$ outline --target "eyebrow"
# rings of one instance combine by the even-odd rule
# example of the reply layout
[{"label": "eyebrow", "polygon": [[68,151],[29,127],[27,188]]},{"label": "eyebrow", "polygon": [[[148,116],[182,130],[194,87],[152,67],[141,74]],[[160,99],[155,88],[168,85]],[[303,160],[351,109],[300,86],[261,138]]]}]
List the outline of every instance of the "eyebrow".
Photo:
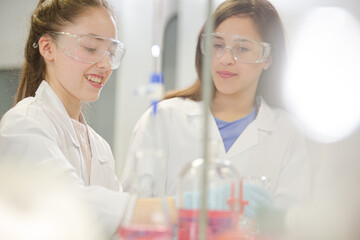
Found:
[{"label": "eyebrow", "polygon": [[[96,40],[101,41],[106,41],[104,40],[110,41],[112,47],[113,46],[117,46],[119,45],[116,39],[109,38],[95,34],[91,33],[85,34],[88,36],[92,36],[96,38]],[[116,41],[113,41],[114,40]]]},{"label": "eyebrow", "polygon": [[92,33],[88,33],[86,34],[82,34],[84,35],[98,37],[102,37],[100,35]]},{"label": "eyebrow", "polygon": [[[251,42],[253,41],[245,38],[237,38],[236,37],[235,42]],[[215,34],[214,39],[221,40],[225,41],[226,40],[222,37],[220,36],[216,36]]]},{"label": "eyebrow", "polygon": [[210,40],[214,43],[217,42],[225,42],[225,39],[223,37],[219,36],[212,36],[214,37]]},{"label": "eyebrow", "polygon": [[100,40],[115,40],[117,39],[110,38],[96,34],[92,33],[87,33],[89,34],[83,34],[87,36],[92,36],[98,38]]},{"label": "eyebrow", "polygon": [[84,36],[95,37],[93,38],[97,40],[95,41],[103,42],[104,41],[103,37],[92,33],[88,33],[83,35]]},{"label": "eyebrow", "polygon": [[224,40],[225,39],[219,36],[214,36],[215,40],[216,39]]},{"label": "eyebrow", "polygon": [[234,40],[237,42],[253,42],[251,40],[244,38],[239,38]]}]

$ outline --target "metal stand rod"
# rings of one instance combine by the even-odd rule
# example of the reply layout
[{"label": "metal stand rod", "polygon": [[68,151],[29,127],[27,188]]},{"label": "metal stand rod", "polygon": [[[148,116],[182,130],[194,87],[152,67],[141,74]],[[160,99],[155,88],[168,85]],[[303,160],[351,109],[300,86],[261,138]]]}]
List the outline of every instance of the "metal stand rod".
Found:
[{"label": "metal stand rod", "polygon": [[[201,192],[200,213],[199,224],[199,240],[206,240],[207,225],[207,189],[208,181],[207,174],[208,170],[209,154],[209,123],[210,109],[212,100],[213,92],[213,85],[211,75],[211,57],[203,57],[202,68],[202,90],[203,112],[203,160],[204,158],[202,177],[201,181],[202,185]],[[214,26],[213,20],[211,16],[212,10],[212,0],[208,0],[208,7],[207,12],[208,20],[205,26],[205,34],[212,34]],[[211,52],[212,46],[212,41],[207,41],[205,46],[206,52]]]}]

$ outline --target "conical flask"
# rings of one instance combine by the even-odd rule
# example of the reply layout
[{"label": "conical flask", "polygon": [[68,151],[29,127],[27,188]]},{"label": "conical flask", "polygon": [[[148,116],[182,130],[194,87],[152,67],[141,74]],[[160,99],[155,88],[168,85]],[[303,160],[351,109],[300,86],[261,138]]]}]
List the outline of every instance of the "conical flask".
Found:
[{"label": "conical flask", "polygon": [[[246,202],[242,198],[242,182],[241,178],[229,161],[218,158],[219,143],[211,140],[210,145],[210,150],[207,170],[206,203],[207,223],[206,240],[227,239],[247,239],[247,234],[239,230],[239,223],[243,213],[243,209]],[[198,240],[200,207],[202,184],[201,182],[204,160],[200,158],[194,160],[185,166],[180,175],[180,178],[177,197],[178,217],[178,227],[177,232],[178,240]],[[222,238],[226,235],[229,237]]]},{"label": "conical flask", "polygon": [[[155,149],[143,149],[136,152],[135,177],[130,189],[130,196],[128,199],[124,216],[117,231],[117,236],[119,240],[167,240],[172,239],[173,234],[169,216],[169,208],[168,203],[162,193],[157,192],[156,195],[160,196],[158,199],[150,198],[155,192],[154,187],[157,185],[156,180],[151,173],[151,171],[138,170],[147,168],[141,168],[138,166],[145,163],[149,165],[156,164],[157,167],[164,166],[164,156],[161,150]],[[139,210],[139,202],[147,204],[140,204],[144,207]]]}]

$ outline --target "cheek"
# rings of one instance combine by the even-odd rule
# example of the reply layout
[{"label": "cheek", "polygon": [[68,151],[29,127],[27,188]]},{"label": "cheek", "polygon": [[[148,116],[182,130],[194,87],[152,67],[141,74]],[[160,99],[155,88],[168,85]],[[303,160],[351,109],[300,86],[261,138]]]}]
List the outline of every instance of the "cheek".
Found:
[{"label": "cheek", "polygon": [[89,67],[89,64],[83,63],[78,61],[74,59],[71,59],[69,60],[63,64],[63,69],[61,70],[65,73],[62,73],[67,76],[72,78],[77,77],[81,77],[86,71]]},{"label": "cheek", "polygon": [[74,65],[69,62],[67,63],[63,66],[63,68],[60,73],[62,77],[63,77],[65,81],[68,81],[78,75],[77,70],[77,69]]},{"label": "cheek", "polygon": [[239,67],[239,71],[243,73],[246,73],[250,78],[255,79],[255,80],[259,78],[263,70],[263,66],[260,64],[246,64],[244,65],[240,65]]},{"label": "cheek", "polygon": [[264,70],[263,65],[258,65],[258,67],[253,69],[255,70],[254,71],[257,76],[257,78],[260,78],[261,75]]},{"label": "cheek", "polygon": [[219,62],[215,60],[217,59],[213,59],[211,62],[211,74],[213,78],[216,73],[217,67],[219,64],[217,63]]},{"label": "cheek", "polygon": [[106,74],[105,84],[108,80],[109,80],[113,71],[114,70],[109,70]]}]

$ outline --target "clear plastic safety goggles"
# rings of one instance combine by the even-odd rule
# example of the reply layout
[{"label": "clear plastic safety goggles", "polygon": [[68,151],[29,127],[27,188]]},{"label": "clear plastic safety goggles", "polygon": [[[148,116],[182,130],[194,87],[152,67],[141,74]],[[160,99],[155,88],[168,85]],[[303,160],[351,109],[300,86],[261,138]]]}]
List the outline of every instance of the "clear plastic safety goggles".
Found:
[{"label": "clear plastic safety goggles", "polygon": [[67,37],[62,41],[58,41],[57,44],[59,47],[63,49],[65,54],[77,60],[85,63],[89,63],[93,64],[98,62],[106,55],[108,59],[111,66],[111,69],[115,69],[119,67],[121,61],[125,54],[126,50],[125,44],[115,39],[109,38],[93,35],[81,35],[64,32],[51,32],[51,34],[62,35]]},{"label": "clear plastic safety goggles", "polygon": [[[230,34],[226,33],[216,32],[211,34],[202,34],[201,39],[201,52],[206,56],[211,56],[215,58],[221,58],[227,50],[225,49],[230,49],[233,57],[236,61],[247,63],[259,63],[263,62],[270,56],[271,48],[270,44],[263,42],[258,41],[245,38],[239,35]],[[211,54],[206,51],[205,47],[208,41],[211,41],[212,50]]]}]

